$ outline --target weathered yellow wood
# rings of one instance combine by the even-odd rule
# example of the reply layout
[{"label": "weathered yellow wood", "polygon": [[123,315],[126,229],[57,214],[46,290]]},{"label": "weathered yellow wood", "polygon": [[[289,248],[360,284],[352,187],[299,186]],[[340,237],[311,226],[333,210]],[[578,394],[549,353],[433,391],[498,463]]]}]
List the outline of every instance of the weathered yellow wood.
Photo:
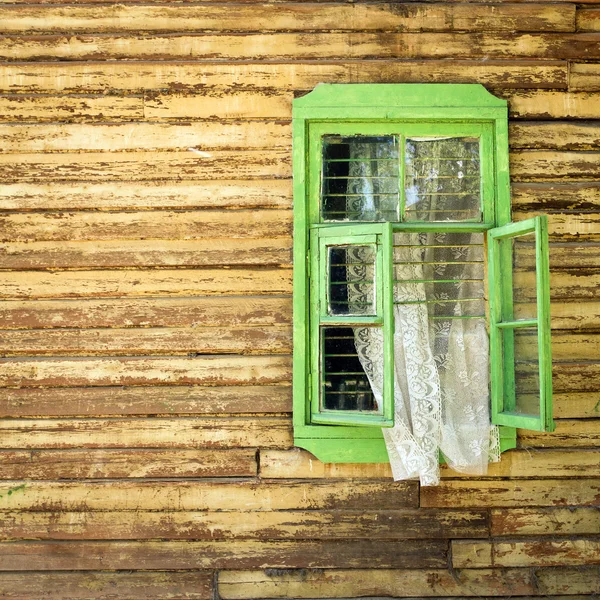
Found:
[{"label": "weathered yellow wood", "polygon": [[569,89],[575,91],[597,91],[600,87],[600,65],[596,64],[576,63],[571,63],[569,73]]},{"label": "weathered yellow wood", "polygon": [[[550,435],[544,435],[540,433],[527,430],[519,430],[519,444],[523,447],[539,447],[543,448],[570,447],[586,447],[597,448],[600,444],[600,418],[595,419],[573,420],[565,420],[557,421],[556,430]],[[595,472],[600,472],[597,468]]]},{"label": "weathered yellow wood", "polygon": [[190,600],[211,600],[214,596],[213,586],[214,582],[214,574],[210,571],[191,570],[172,572],[161,571],[155,572],[65,572],[40,573],[32,572],[18,573],[0,572],[0,588],[8,599],[57,600],[64,598],[72,600],[108,600],[112,598],[126,598],[130,600],[146,600],[150,598],[170,598],[184,597]]},{"label": "weathered yellow wood", "polygon": [[576,14],[576,25],[578,31],[593,31],[597,32],[600,31],[600,10],[597,8],[587,8],[578,10]]},{"label": "weathered yellow wood", "polygon": [[208,5],[200,11],[184,5],[136,5],[76,6],[68,9],[49,5],[35,6],[21,5],[17,11],[10,7],[0,8],[0,18],[6,32],[66,32],[70,33],[128,31],[229,31],[326,30],[423,30],[575,31],[575,6],[552,4],[502,4],[497,6],[452,4],[422,4],[408,5],[398,12],[392,4],[364,5],[342,4],[337,6],[307,2],[302,4],[292,3],[279,3],[275,12],[269,4],[240,4],[234,13],[227,5]]},{"label": "weathered yellow wood", "polygon": [[505,507],[556,506],[595,506],[600,489],[600,479],[541,479],[507,480],[503,481],[493,480],[446,480],[435,486],[421,488],[420,501],[422,507],[453,507],[458,508]]},{"label": "weathered yellow wood", "polygon": [[111,183],[101,183],[69,182],[3,184],[3,195],[0,210],[94,210],[178,208],[188,209],[199,208],[292,208],[291,180],[255,179],[246,181],[240,180],[194,181],[194,180],[121,183],[117,186]]},{"label": "weathered yellow wood", "polygon": [[600,567],[567,567],[535,570],[538,575],[537,582],[539,592],[543,594],[597,594],[600,589]]},{"label": "weathered yellow wood", "polygon": [[289,380],[291,376],[291,358],[278,356],[218,357],[183,358],[179,357],[169,358],[57,359],[26,360],[22,359],[6,359],[0,361],[0,383],[6,386],[66,386],[146,385],[187,384],[221,385],[270,384]]},{"label": "weathered yellow wood", "polygon": [[205,481],[81,482],[38,482],[20,481],[0,482],[0,510],[5,511],[19,510],[49,512],[82,511],[132,511],[147,510],[170,511],[205,511],[209,510],[232,511],[310,510],[371,510],[376,504],[379,510],[396,510],[404,508],[418,508],[417,482],[354,482],[352,489],[343,481],[326,483],[298,481],[275,482],[240,480],[233,485],[228,480]]},{"label": "weathered yellow wood", "polygon": [[[487,30],[484,35],[480,32],[472,33],[343,32],[261,33],[188,35],[179,33],[174,35],[145,36],[132,32],[130,36],[105,34],[101,35],[86,34],[71,38],[64,35],[27,36],[10,35],[0,39],[0,59],[25,61],[54,59],[75,60],[131,59],[142,60],[298,60],[311,60],[371,58],[393,58],[404,59],[437,58],[469,59],[478,58],[534,58],[583,60],[596,59],[600,56],[598,33],[570,33],[558,34],[506,33]],[[264,115],[265,108],[256,110]]]},{"label": "weathered yellow wood", "polygon": [[[241,90],[229,89],[215,87],[186,94],[176,93],[147,93],[144,100],[144,117],[149,120],[162,119],[194,119],[209,118],[232,119],[269,118],[290,119],[293,93],[271,89]],[[152,38],[152,45],[158,42],[163,38]],[[194,37],[194,40],[203,39]]]},{"label": "weathered yellow wood", "polygon": [[587,418],[596,418],[600,416],[600,394],[592,392],[586,392],[558,393],[553,395],[553,410],[555,418],[564,419]]},{"label": "weathered yellow wood", "polygon": [[3,535],[6,539],[77,540],[193,539],[197,540],[214,539],[308,540],[347,539],[391,539],[472,538],[486,537],[488,533],[488,519],[486,511],[445,511],[414,509],[403,510],[339,511],[220,512],[182,511],[169,513],[149,511],[64,512],[60,513],[36,512],[8,512],[1,515],[3,522]]},{"label": "weathered yellow wood", "polygon": [[135,97],[101,96],[66,96],[62,94],[57,96],[32,96],[16,95],[0,96],[0,122],[9,121],[92,121],[108,120],[115,121],[124,121],[144,118],[144,99],[140,96]]},{"label": "weathered yellow wood", "polygon": [[189,147],[201,151],[228,148],[265,148],[269,149],[281,147],[291,152],[291,128],[289,123],[270,121],[251,121],[239,122],[206,121],[181,124],[149,123],[142,122],[106,125],[100,124],[24,124],[0,125],[0,153],[11,154],[46,152],[111,151],[136,151],[167,150],[188,151]]},{"label": "weathered yellow wood", "polygon": [[509,125],[509,143],[512,148],[578,150],[596,150],[600,144],[600,125],[596,122],[517,122]]},{"label": "weathered yellow wood", "polygon": [[292,213],[288,210],[251,210],[229,211],[203,210],[199,211],[159,211],[125,212],[15,213],[0,215],[0,240],[39,242],[46,240],[56,241],[157,239],[170,240],[229,238],[252,238],[290,236],[292,229]]},{"label": "weathered yellow wood", "polygon": [[197,179],[268,178],[286,178],[291,176],[290,152],[282,149],[256,150],[199,150],[194,148],[186,151],[156,152],[148,151],[115,153],[109,152],[28,154],[0,154],[0,167],[6,182],[88,181],[97,182],[110,180],[125,181]]},{"label": "weathered yellow wood", "polygon": [[578,508],[517,509],[492,509],[491,514],[491,525],[490,532],[492,536],[522,536],[563,535],[567,536],[580,535],[596,535],[600,528],[600,507],[580,507]]},{"label": "weathered yellow wood", "polygon": [[5,272],[0,283],[0,298],[52,298],[158,296],[235,295],[290,294],[292,290],[291,279],[291,269],[287,268],[256,270],[258,269],[193,269],[79,271],[36,272],[38,271]]},{"label": "weathered yellow wood", "polygon": [[292,354],[292,334],[291,327],[264,326],[226,327],[216,327],[195,327],[191,329],[172,328],[84,329],[72,329],[0,331],[0,355],[5,357],[16,356],[110,356],[163,355],[238,354]]},{"label": "weathered yellow wood", "polygon": [[600,177],[600,152],[547,151],[533,150],[512,151],[510,165],[512,178],[517,181],[526,181],[532,179],[580,179]]},{"label": "weathered yellow wood", "polygon": [[555,118],[559,119],[566,118],[596,119],[600,117],[600,95],[599,91],[582,92],[534,90],[516,90],[506,94],[509,100],[509,112],[511,116],[521,118]]},{"label": "weathered yellow wood", "polygon": [[[552,357],[555,362],[564,361],[575,361],[592,360],[600,358],[600,332],[582,332],[578,333],[558,332],[554,331],[552,335]],[[532,331],[530,335],[525,334],[521,335],[516,343],[515,352],[515,356],[516,360],[535,360],[538,356],[538,351],[537,334]]]},{"label": "weathered yellow wood", "polygon": [[79,419],[75,420],[57,419],[12,419],[0,420],[0,448],[134,448],[138,447],[173,448],[208,447],[212,448],[259,447],[290,447],[294,444],[289,419],[270,417],[251,418],[247,417],[222,417],[214,418],[184,417],[170,418],[103,419]]},{"label": "weathered yellow wood", "polygon": [[289,325],[292,319],[291,298],[266,297],[262,298],[213,297],[179,298],[81,300],[55,301],[0,301],[0,321],[5,329],[79,328],[172,327],[248,326]]},{"label": "weathered yellow wood", "polygon": [[260,63],[254,64],[191,63],[137,62],[88,62],[74,63],[62,62],[6,64],[0,74],[0,90],[15,93],[95,93],[110,90],[162,90],[166,88],[193,91],[198,86],[250,86],[276,88],[280,91],[296,89],[308,91],[324,80],[333,83],[368,83],[417,82],[480,83],[497,88],[536,88],[567,89],[567,63],[559,61],[433,61],[411,61],[358,61],[275,64]]},{"label": "weathered yellow wood", "polygon": [[[594,182],[561,182],[556,182],[539,182],[513,183],[511,187],[512,203],[513,207],[520,211],[579,211],[600,212],[600,185]],[[600,95],[598,101],[600,102]]]},{"label": "weathered yellow wood", "polygon": [[592,392],[597,393],[600,380],[600,362],[589,361],[591,362],[571,363],[561,363],[553,366],[553,388],[557,393],[566,392]]},{"label": "weathered yellow wood", "polygon": [[[0,479],[17,479],[21,478],[42,480],[61,479],[171,478],[202,477],[254,477],[257,473],[256,451],[251,448],[212,449],[196,448],[192,450],[172,449],[165,450],[123,449],[17,450],[0,451]],[[3,527],[8,523],[3,518]]]},{"label": "weathered yellow wood", "polygon": [[498,541],[491,542],[481,541],[476,542],[462,541],[452,541],[452,563],[454,568],[530,567],[567,566],[593,565],[600,563],[600,542],[593,539],[582,539],[578,540],[542,541],[537,540],[508,542]]},{"label": "weathered yellow wood", "polygon": [[538,593],[531,571],[526,569],[463,569],[456,578],[447,569],[431,570],[377,570],[362,568],[363,569],[294,572],[236,571],[224,571],[219,574],[219,596],[225,599],[238,600],[249,598],[346,598],[361,596],[374,597],[399,597],[407,590],[416,597],[454,597],[520,595]]},{"label": "weathered yellow wood", "polygon": [[87,417],[145,415],[202,415],[252,413],[291,413],[291,385],[275,385],[254,385],[224,386],[176,385],[124,387],[120,386],[45,388],[0,388],[0,417],[63,417],[76,416]]}]

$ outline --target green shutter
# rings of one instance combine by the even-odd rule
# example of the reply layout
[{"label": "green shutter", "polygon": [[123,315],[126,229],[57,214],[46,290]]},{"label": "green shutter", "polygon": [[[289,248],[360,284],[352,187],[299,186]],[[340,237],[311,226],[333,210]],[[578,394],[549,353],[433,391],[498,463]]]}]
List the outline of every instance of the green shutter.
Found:
[{"label": "green shutter", "polygon": [[[313,273],[318,274],[311,282],[311,423],[323,425],[393,427],[393,304],[391,278],[392,224],[366,224],[315,228],[311,232],[311,257]],[[351,401],[373,394],[367,376],[362,370],[352,337],[365,331],[372,331],[376,328],[383,338],[384,350],[380,367],[383,373],[382,401],[374,408],[367,408]],[[362,256],[361,262],[354,264],[346,262],[353,256]],[[348,275],[354,266],[359,276]]]},{"label": "green shutter", "polygon": [[496,424],[542,431],[552,431],[554,427],[552,416],[551,346],[550,331],[549,275],[547,217],[540,216],[521,222],[508,224],[488,231],[489,257],[490,325],[492,401],[492,420]]}]

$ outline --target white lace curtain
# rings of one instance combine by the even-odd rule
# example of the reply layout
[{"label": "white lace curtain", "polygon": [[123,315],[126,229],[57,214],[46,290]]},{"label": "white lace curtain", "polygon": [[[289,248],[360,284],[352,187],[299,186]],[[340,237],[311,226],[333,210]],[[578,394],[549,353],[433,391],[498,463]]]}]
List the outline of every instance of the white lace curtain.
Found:
[{"label": "white lace curtain", "polygon": [[[395,480],[419,478],[422,485],[437,485],[440,477],[439,458],[440,451],[450,467],[460,472],[481,475],[486,473],[488,461],[499,460],[498,429],[490,425],[489,396],[488,338],[484,318],[470,318],[468,299],[474,295],[474,286],[481,285],[483,264],[472,255],[482,250],[476,244],[478,234],[460,233],[413,233],[401,232],[394,235],[394,309],[395,324],[394,345],[394,388],[395,426],[382,429]],[[379,173],[369,173],[368,161],[351,162],[348,195],[348,212],[352,212],[357,220],[372,220],[377,198],[392,198],[399,182],[389,174],[398,172],[391,161],[372,161]],[[359,359],[368,377],[376,400],[381,407],[383,383],[382,356],[383,348],[381,328],[355,328],[355,345]],[[424,211],[439,210],[451,195],[423,195],[423,189],[439,190],[441,185],[451,190],[451,183],[437,178],[435,164],[430,163],[431,181],[420,182],[418,210]],[[377,152],[377,158],[381,158],[383,149],[357,142],[351,145],[351,155],[366,158],[366,153]],[[385,175],[386,163],[390,171],[387,178],[374,179],[375,175]],[[358,274],[352,273],[355,282]]]}]

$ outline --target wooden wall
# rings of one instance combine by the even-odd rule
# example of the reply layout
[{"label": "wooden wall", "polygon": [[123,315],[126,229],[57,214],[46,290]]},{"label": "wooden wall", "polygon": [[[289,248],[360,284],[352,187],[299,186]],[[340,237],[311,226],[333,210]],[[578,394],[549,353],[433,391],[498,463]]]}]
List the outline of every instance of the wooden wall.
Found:
[{"label": "wooden wall", "polygon": [[[597,0],[484,4],[479,2],[384,3],[295,1],[265,3],[71,0],[71,4],[0,1],[0,276],[0,504],[0,597],[11,599],[189,599],[524,596],[580,599],[600,593],[600,6]],[[291,100],[321,82],[477,82],[510,101],[514,216],[519,219],[541,211],[550,213],[556,433],[549,435],[521,432],[518,450],[506,454],[484,480],[447,473],[440,487],[419,489],[417,482],[393,483],[386,465],[324,465],[291,445]]]}]

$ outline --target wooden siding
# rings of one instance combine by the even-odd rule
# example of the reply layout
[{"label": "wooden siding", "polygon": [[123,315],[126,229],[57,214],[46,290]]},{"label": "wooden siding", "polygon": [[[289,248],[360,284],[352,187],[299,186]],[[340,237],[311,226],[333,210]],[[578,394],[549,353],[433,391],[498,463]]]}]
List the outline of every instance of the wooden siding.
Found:
[{"label": "wooden siding", "polygon": [[[57,599],[93,600],[405,597],[421,598],[510,597],[580,600],[600,595],[600,25],[599,0],[374,3],[321,0],[168,2],[137,0],[0,0],[0,486],[0,597],[15,600]],[[549,214],[556,431],[551,435],[519,431],[518,449],[504,454],[483,479],[444,470],[440,487],[422,488],[415,482],[393,483],[388,465],[324,464],[294,447],[291,432],[291,102],[321,82],[477,82],[509,101],[513,214],[516,221],[541,212]]]}]

